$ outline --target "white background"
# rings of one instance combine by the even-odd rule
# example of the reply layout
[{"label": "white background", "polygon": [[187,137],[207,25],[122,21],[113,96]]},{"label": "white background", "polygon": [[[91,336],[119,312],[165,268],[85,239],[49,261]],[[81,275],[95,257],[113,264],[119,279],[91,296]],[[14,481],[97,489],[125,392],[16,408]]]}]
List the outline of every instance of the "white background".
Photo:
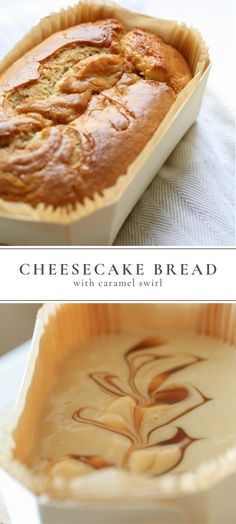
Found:
[{"label": "white background", "polygon": [[[90,248],[68,249],[63,250],[54,248],[44,249],[37,248],[13,249],[6,248],[1,251],[0,274],[0,294],[2,302],[11,301],[28,301],[32,302],[59,301],[152,301],[203,301],[234,301],[236,297],[236,281],[235,277],[236,249],[191,249],[158,249],[152,248],[141,250],[133,248],[97,249]],[[59,264],[88,263],[92,265],[102,263],[108,268],[114,263],[119,269],[122,264],[145,264],[145,276],[135,276],[136,282],[143,280],[147,281],[153,279],[153,265],[159,263],[163,265],[170,263],[175,264],[177,271],[180,263],[188,263],[190,268],[198,264],[203,267],[203,265],[209,263],[217,265],[217,272],[212,276],[163,276],[163,287],[98,287],[75,287],[73,282],[82,279],[89,279],[89,277],[60,275],[46,276],[24,276],[20,274],[19,268],[22,263],[37,264]],[[116,276],[112,275],[105,280],[116,281],[132,280],[131,276]],[[105,277],[91,275],[95,282],[103,281]]]}]

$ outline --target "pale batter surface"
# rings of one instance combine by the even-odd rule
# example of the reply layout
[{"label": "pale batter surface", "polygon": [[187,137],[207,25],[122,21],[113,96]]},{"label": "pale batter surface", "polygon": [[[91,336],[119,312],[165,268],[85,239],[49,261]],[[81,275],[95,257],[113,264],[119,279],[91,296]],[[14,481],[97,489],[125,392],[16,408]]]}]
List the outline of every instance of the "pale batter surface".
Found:
[{"label": "pale batter surface", "polygon": [[38,421],[31,458],[31,464],[34,471],[48,474],[49,480],[58,475],[68,479],[81,475],[87,475],[96,470],[107,468],[119,468],[132,473],[151,476],[192,471],[202,462],[213,458],[235,443],[236,427],[235,407],[236,383],[236,350],[228,345],[209,337],[192,334],[162,333],[158,334],[104,336],[95,338],[79,346],[63,361]]}]

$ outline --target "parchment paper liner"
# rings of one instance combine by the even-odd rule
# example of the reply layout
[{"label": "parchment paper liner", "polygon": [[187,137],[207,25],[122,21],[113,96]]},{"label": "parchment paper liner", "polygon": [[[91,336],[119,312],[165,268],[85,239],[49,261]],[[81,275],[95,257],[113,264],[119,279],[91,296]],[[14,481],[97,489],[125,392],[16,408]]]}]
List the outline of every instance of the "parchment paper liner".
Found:
[{"label": "parchment paper liner", "polygon": [[[12,422],[12,432],[5,437],[1,462],[4,468],[28,487],[36,492],[40,492],[42,479],[38,475],[36,480],[29,468],[21,464],[23,460],[27,464],[28,451],[33,433],[32,429],[36,422],[38,414],[47,395],[53,378],[57,371],[57,366],[61,359],[81,342],[100,334],[128,333],[137,332],[137,324],[143,333],[165,329],[195,332],[217,338],[231,345],[236,346],[236,304],[230,304],[65,304],[63,305],[46,305],[39,311],[33,338],[31,352]],[[213,460],[200,463],[198,468],[191,472],[175,475],[170,473],[165,477],[149,478],[120,471],[112,468],[80,477],[63,485],[69,499],[74,499],[80,502],[92,501],[133,500],[138,498],[143,501],[172,498],[202,491],[212,486],[220,480],[236,471],[236,445],[219,455]],[[16,444],[13,458],[14,440]]]},{"label": "parchment paper liner", "polygon": [[198,30],[192,27],[188,28],[185,24],[154,18],[125,9],[112,2],[90,1],[83,0],[74,6],[49,15],[43,19],[25,35],[5,57],[0,64],[0,75],[13,63],[23,55],[53,33],[83,22],[92,21],[109,17],[117,18],[129,28],[138,27],[149,30],[160,35],[168,43],[174,46],[184,55],[192,70],[194,77],[179,95],[159,127],[142,151],[128,169],[126,174],[119,177],[114,185],[103,190],[102,194],[95,193],[92,199],[86,198],[82,204],[78,203],[75,207],[70,206],[54,208],[41,203],[34,208],[29,204],[17,202],[9,202],[0,198],[0,212],[2,216],[27,220],[66,224],[73,222],[97,210],[110,204],[120,197],[124,189],[135,176],[136,172],[142,166],[156,146],[160,138],[169,127],[179,110],[185,103],[198,84],[203,73],[209,64],[208,50]]}]

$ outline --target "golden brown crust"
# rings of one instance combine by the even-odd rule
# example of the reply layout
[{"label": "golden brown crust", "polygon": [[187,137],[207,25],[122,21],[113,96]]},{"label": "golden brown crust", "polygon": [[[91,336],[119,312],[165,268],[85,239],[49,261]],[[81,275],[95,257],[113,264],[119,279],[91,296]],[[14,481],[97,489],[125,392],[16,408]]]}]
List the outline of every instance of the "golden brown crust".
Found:
[{"label": "golden brown crust", "polygon": [[136,29],[129,32],[122,38],[122,48],[127,58],[129,58],[132,63],[139,72],[143,73],[144,76],[151,79],[165,82],[178,94],[192,78],[192,75],[189,67],[182,55],[174,48],[172,46],[168,45],[159,37],[146,31],[140,29]]},{"label": "golden brown crust", "polygon": [[140,30],[126,31],[117,20],[104,20],[93,23],[83,24],[55,34],[25,55],[6,71],[0,80],[0,195],[5,200],[26,202],[34,206],[42,202],[55,207],[75,204],[114,184],[119,176],[125,174],[129,166],[149,140],[175,100],[176,94],[191,78],[189,68],[181,55],[155,35]]},{"label": "golden brown crust", "polygon": [[38,69],[39,65],[51,57],[57,52],[72,46],[88,46],[96,48],[111,48],[112,53],[119,50],[119,36],[123,29],[120,23],[115,20],[108,19],[101,21],[77,25],[66,30],[57,32],[49,37],[14,63],[2,76],[0,90],[9,90],[32,80],[39,78]]}]

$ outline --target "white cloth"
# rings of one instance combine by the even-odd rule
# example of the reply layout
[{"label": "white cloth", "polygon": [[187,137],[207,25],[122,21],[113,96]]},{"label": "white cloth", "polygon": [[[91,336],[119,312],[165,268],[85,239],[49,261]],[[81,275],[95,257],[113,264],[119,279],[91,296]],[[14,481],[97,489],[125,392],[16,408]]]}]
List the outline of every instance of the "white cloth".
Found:
[{"label": "white cloth", "polygon": [[[233,245],[235,241],[234,234],[234,126],[232,66],[234,60],[232,44],[233,38],[233,0],[199,0],[195,2],[188,0],[158,2],[154,0],[120,0],[119,4],[163,18],[177,19],[199,28],[210,48],[213,65],[202,108],[197,121],[188,132],[168,159],[129,216],[116,238],[115,245],[175,245],[190,246],[194,245],[209,246]],[[53,0],[37,2],[29,0],[10,0],[10,4],[0,0],[0,56],[4,55],[7,51],[39,17],[68,4],[70,0]]]}]

